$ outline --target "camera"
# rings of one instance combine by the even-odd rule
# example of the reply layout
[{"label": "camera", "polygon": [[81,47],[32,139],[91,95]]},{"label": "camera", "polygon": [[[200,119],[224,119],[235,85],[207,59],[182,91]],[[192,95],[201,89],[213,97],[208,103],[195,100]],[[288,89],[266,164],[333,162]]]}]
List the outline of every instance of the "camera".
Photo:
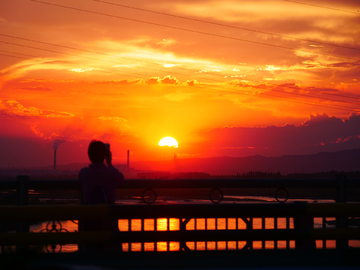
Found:
[{"label": "camera", "polygon": [[110,144],[108,143],[104,143],[106,150],[106,156],[110,156]]}]

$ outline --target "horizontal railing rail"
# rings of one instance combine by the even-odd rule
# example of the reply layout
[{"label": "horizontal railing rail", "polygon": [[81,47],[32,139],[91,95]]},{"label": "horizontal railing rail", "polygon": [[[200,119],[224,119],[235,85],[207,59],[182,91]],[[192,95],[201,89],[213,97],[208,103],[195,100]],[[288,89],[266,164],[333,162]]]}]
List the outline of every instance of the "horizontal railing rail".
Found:
[{"label": "horizontal railing rail", "polygon": [[[187,179],[183,180],[177,179],[160,180],[156,179],[148,179],[144,180],[134,179],[132,180],[125,180],[120,188],[125,189],[163,188],[245,188],[315,188],[337,188],[339,184],[339,179]],[[81,189],[81,182],[78,180],[28,180],[28,189],[48,190],[55,189],[53,190],[70,189],[77,190]],[[18,186],[18,182],[14,180],[0,180],[0,189],[17,189]],[[345,182],[347,188],[360,188],[360,179],[347,179]]]},{"label": "horizontal railing rail", "polygon": [[360,203],[297,203],[287,204],[265,203],[256,203],[252,204],[215,204],[161,204],[147,205],[143,204],[133,205],[41,205],[19,206],[0,206],[0,221],[33,221],[54,220],[66,220],[100,218],[110,216],[119,219],[139,219],[172,217],[181,218],[211,218],[234,217],[291,217],[300,215],[304,215],[314,217],[360,217]]},{"label": "horizontal railing rail", "polygon": [[[151,203],[155,201],[157,196],[154,189],[187,189],[206,188],[211,189],[209,196],[210,200],[215,203],[219,203],[223,198],[223,193],[221,189],[264,188],[273,188],[277,189],[275,193],[276,200],[280,202],[285,202],[289,197],[288,188],[334,188],[336,191],[336,202],[347,202],[347,192],[348,188],[360,188],[360,179],[346,179],[345,175],[340,175],[335,179],[182,179],[174,179],[160,180],[156,179],[140,180],[136,179],[132,180],[125,180],[119,189],[143,189],[142,200],[147,203]],[[17,176],[17,181],[0,181],[0,189],[18,190],[18,195],[23,197],[18,199],[18,204],[22,205],[26,204],[27,198],[28,190],[76,190],[81,191],[82,185],[79,180],[29,180],[29,176]],[[282,193],[283,199],[281,200],[278,199],[278,193]],[[146,196],[151,198],[146,201]]]},{"label": "horizontal railing rail", "polygon": [[[224,204],[220,205],[202,204],[188,204],[170,205],[166,204],[146,205],[65,205],[56,206],[52,205],[36,206],[0,206],[0,222],[19,222],[23,225],[22,229],[16,233],[0,233],[0,245],[58,244],[76,244],[117,242],[122,243],[146,242],[173,241],[182,243],[180,246],[187,250],[186,241],[247,241],[247,248],[252,246],[252,241],[287,241],[287,248],[289,248],[289,241],[295,241],[297,247],[314,247],[315,240],[337,240],[337,247],[347,247],[346,240],[360,240],[360,228],[349,228],[342,225],[335,228],[314,228],[311,221],[315,217],[335,217],[339,220],[350,217],[360,217],[360,203],[340,203],[318,204],[299,203],[287,204],[261,203],[257,204]],[[125,231],[76,232],[44,233],[30,233],[28,222],[32,221],[57,220],[78,220],[101,219],[112,218],[125,220],[129,221],[129,229]],[[186,229],[187,223],[192,219],[221,219],[226,219],[226,227],[211,229],[205,228],[200,230],[195,227],[191,230]],[[178,219],[179,227],[174,230],[170,230],[170,224],[165,231],[159,231],[156,226],[158,219],[164,219],[168,221],[173,218]],[[247,224],[243,229],[227,227],[229,218],[236,218],[237,223],[239,218]],[[136,219],[142,221],[141,231],[132,231],[131,222]],[[276,226],[277,218],[287,218],[286,228],[280,229]],[[262,229],[253,229],[253,218],[262,218]],[[152,231],[144,230],[144,220],[153,220],[154,227]],[[274,218],[274,225],[272,229],[265,228],[265,218]],[[290,229],[289,218],[293,218],[294,226]],[[312,244],[305,244],[304,240],[312,242]]]}]

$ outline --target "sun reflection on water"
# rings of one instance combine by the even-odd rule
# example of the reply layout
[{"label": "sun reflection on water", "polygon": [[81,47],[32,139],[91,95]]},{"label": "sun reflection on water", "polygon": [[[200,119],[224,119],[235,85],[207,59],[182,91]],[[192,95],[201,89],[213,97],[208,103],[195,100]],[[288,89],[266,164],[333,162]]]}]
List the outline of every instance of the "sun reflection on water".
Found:
[{"label": "sun reflection on water", "polygon": [[[280,217],[276,218],[276,223],[274,217],[268,217],[266,218],[252,218],[252,228],[247,228],[247,223],[251,224],[251,218],[246,218],[245,221],[241,218],[196,218],[190,219],[185,226],[186,230],[242,230],[251,229],[255,230],[270,229],[294,229],[293,217],[289,219]],[[180,219],[176,218],[159,218],[157,219],[122,219],[118,220],[118,227],[120,232],[133,231],[180,231]],[[176,241],[165,242],[164,240],[157,242],[147,242],[123,243],[122,246],[124,252],[130,251],[134,252],[145,251],[157,251],[161,252],[170,251],[179,251],[183,247],[181,243]],[[188,241],[183,244],[191,250],[232,250],[248,248],[246,241]],[[295,240],[288,241],[253,241],[251,249],[270,249],[279,248],[277,249],[295,248]],[[61,228],[58,221],[56,229],[66,230],[70,232],[78,231],[77,221],[61,221]],[[48,229],[54,228],[51,222],[44,222],[30,226],[32,232],[44,232]],[[316,240],[316,248],[335,248],[336,244],[336,240]],[[76,244],[60,246],[61,252],[73,252],[79,250]],[[321,228],[324,226],[322,218],[314,218],[314,228]],[[360,241],[354,240],[349,240],[349,245],[355,247],[360,246]],[[336,218],[327,218],[325,222],[334,222]],[[46,246],[42,248],[46,253]],[[60,249],[59,244],[55,250]],[[182,218],[182,223],[186,220]],[[332,227],[327,225],[325,227]]]}]

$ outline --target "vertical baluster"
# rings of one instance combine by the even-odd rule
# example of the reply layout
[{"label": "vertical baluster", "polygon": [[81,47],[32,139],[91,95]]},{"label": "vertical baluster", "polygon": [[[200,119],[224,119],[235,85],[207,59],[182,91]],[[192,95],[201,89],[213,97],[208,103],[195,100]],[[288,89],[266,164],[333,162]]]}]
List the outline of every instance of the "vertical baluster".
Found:
[{"label": "vertical baluster", "polygon": [[[263,215],[262,220],[262,230],[265,231],[265,219],[266,219]],[[262,243],[262,248],[264,251],[265,247],[265,240],[263,240]]]},{"label": "vertical baluster", "polygon": [[[128,219],[128,223],[129,225],[128,230],[129,232],[132,231],[132,219]],[[130,252],[133,250],[131,248],[132,244],[130,241],[128,244],[128,251]]]},{"label": "vertical baluster", "polygon": [[[228,218],[227,217],[225,218],[226,222],[226,231],[228,231]],[[228,250],[228,241],[226,241],[226,250]]]},{"label": "vertical baluster", "polygon": [[[326,217],[322,217],[322,228],[325,229],[326,227]],[[326,249],[326,239],[324,239],[322,240],[323,246],[323,247],[321,248]]]},{"label": "vertical baluster", "polygon": [[[289,230],[290,228],[290,217],[287,216],[286,219],[286,230]],[[286,249],[290,249],[290,239],[287,239],[286,242]]]},{"label": "vertical baluster", "polygon": [[[347,179],[346,175],[342,174],[343,175],[337,175],[336,180],[336,203],[346,203],[347,201]],[[345,217],[336,217],[336,228],[347,228],[348,226],[348,218],[347,216]],[[344,249],[348,248],[348,239],[344,238],[345,239],[337,239],[336,242],[336,249]]]},{"label": "vertical baluster", "polygon": [[[277,217],[274,217],[274,230],[277,230],[278,228],[278,222]],[[278,247],[278,240],[274,240],[274,249],[277,249]]]},{"label": "vertical baluster", "polygon": [[[145,225],[144,224],[145,222],[143,218],[141,220],[141,231],[144,232],[145,230]],[[144,252],[145,250],[144,243],[142,240],[141,245],[141,251]]]},{"label": "vertical baluster", "polygon": [[[226,231],[228,231],[228,217],[225,218],[226,222]],[[228,250],[228,242],[230,241],[226,241],[226,250]]]},{"label": "vertical baluster", "polygon": [[[215,229],[217,232],[218,228],[218,218],[215,218]],[[215,245],[215,250],[218,250],[218,241],[215,241],[216,247]]]},{"label": "vertical baluster", "polygon": [[[253,230],[253,217],[250,217],[249,220],[250,221],[249,228],[247,229]],[[253,248],[253,240],[250,240],[248,244],[249,244],[249,249],[252,250]]]},{"label": "vertical baluster", "polygon": [[[170,231],[170,218],[167,218],[167,231]],[[167,241],[167,252],[171,251],[170,250],[170,241]]]}]

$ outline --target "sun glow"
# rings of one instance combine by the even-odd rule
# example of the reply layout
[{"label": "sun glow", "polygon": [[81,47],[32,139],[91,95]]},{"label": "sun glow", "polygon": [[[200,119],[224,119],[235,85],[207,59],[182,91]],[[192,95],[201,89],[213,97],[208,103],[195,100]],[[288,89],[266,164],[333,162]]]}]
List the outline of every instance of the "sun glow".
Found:
[{"label": "sun glow", "polygon": [[158,144],[160,146],[167,146],[171,147],[178,148],[178,143],[174,138],[170,137],[165,137],[161,139]]}]

